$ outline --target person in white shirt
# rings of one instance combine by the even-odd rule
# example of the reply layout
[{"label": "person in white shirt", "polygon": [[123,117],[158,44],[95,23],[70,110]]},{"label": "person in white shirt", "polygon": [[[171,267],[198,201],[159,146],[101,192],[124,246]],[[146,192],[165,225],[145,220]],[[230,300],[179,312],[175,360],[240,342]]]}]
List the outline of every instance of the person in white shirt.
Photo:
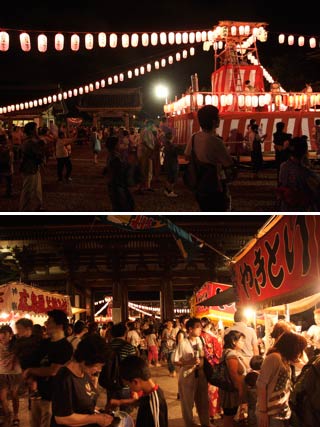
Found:
[{"label": "person in white shirt", "polygon": [[319,354],[320,352],[320,309],[316,309],[315,311],[314,309],[314,322],[316,323],[309,327],[308,331],[307,329],[306,337],[310,344],[313,346],[315,353]]},{"label": "person in white shirt", "polygon": [[234,324],[230,327],[225,330],[225,336],[229,331],[234,330],[238,331],[244,334],[245,338],[244,345],[242,351],[245,364],[248,369],[250,366],[250,361],[251,357],[255,355],[259,355],[259,350],[258,345],[257,334],[253,328],[247,326],[246,322],[246,318],[242,310],[237,310],[234,315]]},{"label": "person in white shirt", "polygon": [[184,421],[185,427],[194,427],[193,414],[193,407],[195,403],[200,422],[202,427],[209,426],[209,413],[208,390],[208,383],[203,370],[203,363],[204,353],[203,342],[200,337],[202,328],[200,319],[192,318],[187,321],[186,326],[189,338],[185,338],[178,343],[174,356],[174,364],[180,367],[178,383],[182,414]]}]

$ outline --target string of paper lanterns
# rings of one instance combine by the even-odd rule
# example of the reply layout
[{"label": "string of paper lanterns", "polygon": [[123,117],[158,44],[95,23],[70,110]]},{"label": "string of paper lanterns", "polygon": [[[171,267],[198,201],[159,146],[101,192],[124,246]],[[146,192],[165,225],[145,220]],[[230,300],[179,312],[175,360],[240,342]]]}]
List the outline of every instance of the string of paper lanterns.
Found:
[{"label": "string of paper lanterns", "polygon": [[[150,33],[146,32],[142,33],[107,33],[103,32],[95,33],[73,33],[66,36],[60,32],[55,33],[54,40],[54,47],[56,51],[62,51],[67,48],[67,44],[73,52],[78,52],[83,43],[86,50],[92,50],[97,44],[99,48],[104,48],[108,47],[113,49],[118,47],[127,48],[131,47],[136,48],[139,46],[145,47],[163,45],[161,46],[170,45],[193,44],[207,41],[211,31],[173,31],[169,32],[154,32]],[[24,31],[20,31],[19,35],[20,45],[23,52],[31,52],[33,45],[30,34]],[[47,52],[49,44],[47,35],[42,32],[37,35],[37,50],[41,53]],[[0,52],[7,52],[10,47],[10,34],[5,30],[0,30]]]},{"label": "string of paper lanterns", "polygon": [[306,40],[308,41],[309,47],[313,49],[313,48],[320,47],[320,43],[317,41],[316,37],[311,36],[307,36],[299,35],[301,36],[296,36],[292,34],[286,35],[282,33],[278,35],[278,40],[279,44],[285,44],[287,40],[287,45],[292,46],[298,43],[298,46],[302,47],[306,45]]},{"label": "string of paper lanterns", "polygon": [[132,78],[141,76],[154,70],[158,70],[174,63],[195,55],[195,48],[193,47],[178,52],[174,55],[170,55],[137,67],[106,78],[80,87],[67,90],[60,93],[42,97],[38,99],[22,102],[0,107],[0,114],[5,114],[17,111],[34,108],[40,106],[40,107],[81,95],[86,94],[107,86],[111,86]]}]

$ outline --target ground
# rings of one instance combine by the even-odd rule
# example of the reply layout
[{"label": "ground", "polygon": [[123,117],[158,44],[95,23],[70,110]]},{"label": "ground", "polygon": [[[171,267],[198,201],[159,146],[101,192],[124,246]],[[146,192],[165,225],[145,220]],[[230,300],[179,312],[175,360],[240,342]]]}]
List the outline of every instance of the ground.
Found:
[{"label": "ground", "polygon": [[[74,146],[72,157],[73,170],[71,183],[58,183],[56,173],[56,160],[52,157],[42,171],[44,206],[44,210],[48,212],[111,212],[112,208],[107,194],[106,179],[103,175],[106,155],[105,150],[100,154],[99,163],[94,165],[92,152],[88,146]],[[278,211],[275,198],[276,178],[276,170],[271,167],[270,156],[264,160],[266,166],[260,174],[258,178],[254,178],[249,166],[249,158],[242,158],[243,165],[236,180],[229,186],[232,198],[232,212],[273,212]],[[192,193],[183,185],[181,173],[175,190],[179,197],[175,198],[169,198],[164,195],[164,186],[165,176],[161,173],[160,182],[155,187],[155,192],[142,195],[134,194],[136,212],[197,212],[199,209]],[[21,187],[21,176],[16,172],[13,179],[14,196],[10,200],[0,196],[0,212],[19,212],[19,199]],[[5,182],[1,183],[0,194],[5,192]],[[19,169],[16,164],[15,170]]]},{"label": "ground", "polygon": [[[169,427],[184,427],[184,425],[181,414],[180,402],[177,398],[178,382],[178,377],[175,378],[169,377],[167,368],[164,363],[162,367],[155,368],[151,368],[152,372],[152,377],[157,384],[163,389],[166,399],[168,407],[169,421]],[[20,427],[30,427],[28,404],[27,398],[21,398],[20,403]],[[104,390],[100,388],[100,393],[98,402],[102,407],[106,401]],[[222,426],[222,420],[216,420],[214,426],[218,427]],[[199,421],[198,420],[195,414],[195,422]],[[213,427],[213,424],[210,425]]]}]

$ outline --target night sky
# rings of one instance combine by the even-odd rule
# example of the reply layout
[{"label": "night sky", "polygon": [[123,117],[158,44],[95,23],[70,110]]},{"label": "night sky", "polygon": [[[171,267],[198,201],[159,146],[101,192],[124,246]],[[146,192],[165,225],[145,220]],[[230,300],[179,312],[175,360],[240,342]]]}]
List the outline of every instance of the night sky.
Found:
[{"label": "night sky", "polygon": [[[20,2],[22,6],[7,2],[1,5],[0,28],[7,29],[23,29],[30,33],[33,46],[32,51],[28,53],[21,52],[17,32],[9,31],[11,44],[8,52],[0,52],[0,105],[33,99],[41,95],[54,94],[59,84],[63,90],[104,78],[110,74],[125,71],[131,67],[137,66],[181,50],[181,46],[166,46],[131,49],[121,49],[100,48],[96,45],[93,51],[86,51],[83,46],[79,52],[72,52],[66,39],[66,46],[63,52],[56,52],[53,47],[54,31],[86,32],[128,32],[211,29],[220,20],[260,21],[268,23],[269,38],[267,43],[259,44],[260,59],[264,66],[279,79],[286,90],[301,90],[306,82],[311,82],[315,90],[320,90],[318,73],[320,62],[318,48],[311,51],[309,47],[299,48],[281,46],[276,42],[279,32],[301,35],[319,36],[318,23],[318,16],[308,9],[296,8],[288,1],[244,1],[238,2],[227,0],[219,2],[215,0],[162,0],[158,2],[134,1],[111,2],[111,1],[82,1],[57,1],[51,2]],[[197,44],[195,57],[164,69],[119,85],[118,87],[142,87],[146,111],[161,111],[161,101],[154,99],[153,91],[156,84],[162,82],[170,87],[170,99],[184,92],[190,85],[190,75],[197,72],[199,76],[200,89],[210,89],[210,75],[213,70],[213,52],[203,52],[201,44]],[[35,30],[53,31],[51,35],[47,33],[49,40],[48,52],[43,54],[37,51]]]}]

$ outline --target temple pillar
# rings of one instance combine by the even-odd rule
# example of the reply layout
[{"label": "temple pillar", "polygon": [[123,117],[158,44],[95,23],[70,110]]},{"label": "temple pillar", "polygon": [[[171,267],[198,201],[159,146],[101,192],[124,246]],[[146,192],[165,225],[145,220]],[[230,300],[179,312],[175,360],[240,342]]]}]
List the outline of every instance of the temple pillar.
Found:
[{"label": "temple pillar", "polygon": [[168,320],[172,320],[174,317],[174,304],[173,287],[172,280],[168,278],[164,278],[162,281],[160,291],[160,302],[161,320],[163,321]]},{"label": "temple pillar", "polygon": [[112,285],[112,295],[113,299],[112,314],[112,319],[114,323],[125,322],[128,317],[128,290],[127,285],[118,281],[114,281]]}]

